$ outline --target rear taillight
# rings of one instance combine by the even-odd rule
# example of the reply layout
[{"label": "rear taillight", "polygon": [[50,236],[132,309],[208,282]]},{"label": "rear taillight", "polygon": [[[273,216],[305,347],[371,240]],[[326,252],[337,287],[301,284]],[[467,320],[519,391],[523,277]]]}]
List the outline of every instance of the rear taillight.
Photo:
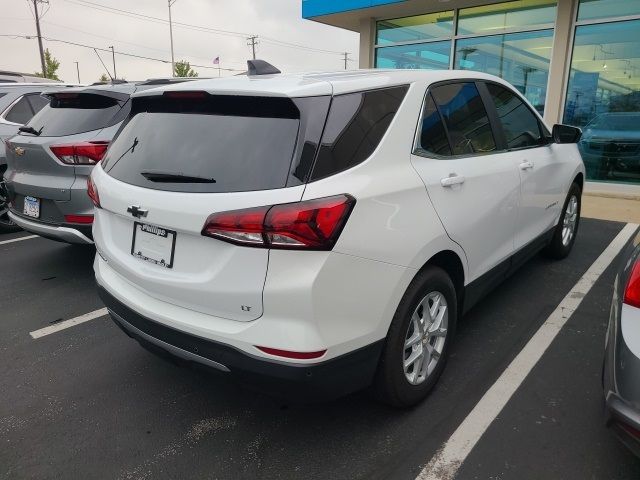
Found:
[{"label": "rear taillight", "polygon": [[71,144],[54,145],[49,148],[63,163],[75,165],[93,165],[101,161],[109,145],[109,141],[94,141],[90,142],[83,142]]},{"label": "rear taillight", "polygon": [[246,209],[212,214],[207,220],[201,234],[240,245],[264,248],[295,249],[330,250],[335,244],[355,204],[355,198],[345,194],[330,197],[293,203]]},{"label": "rear taillight", "polygon": [[66,223],[83,224],[92,224],[94,220],[94,216],[92,215],[65,215],[64,218]]},{"label": "rear taillight", "polygon": [[637,258],[632,268],[631,273],[624,294],[624,303],[632,306],[640,308],[640,258]]},{"label": "rear taillight", "polygon": [[90,175],[87,179],[87,193],[96,208],[101,208],[99,195],[98,192],[97,188]]}]

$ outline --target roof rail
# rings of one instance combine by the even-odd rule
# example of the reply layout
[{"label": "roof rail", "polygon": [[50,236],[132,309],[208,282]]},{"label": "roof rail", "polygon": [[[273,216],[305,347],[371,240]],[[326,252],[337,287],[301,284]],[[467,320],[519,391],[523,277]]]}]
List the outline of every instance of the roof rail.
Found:
[{"label": "roof rail", "polygon": [[248,69],[247,75],[250,76],[261,75],[278,74],[282,72],[279,69],[264,60],[255,59],[247,61]]}]

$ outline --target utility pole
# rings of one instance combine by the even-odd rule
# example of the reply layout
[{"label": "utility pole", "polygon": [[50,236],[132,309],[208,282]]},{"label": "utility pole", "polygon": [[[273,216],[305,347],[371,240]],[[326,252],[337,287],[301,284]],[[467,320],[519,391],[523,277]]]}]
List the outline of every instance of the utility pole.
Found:
[{"label": "utility pole", "polygon": [[42,39],[40,25],[40,21],[38,9],[38,3],[48,3],[48,0],[33,0],[35,15],[36,26],[40,57],[42,72],[42,76],[45,77],[46,75],[46,69]]},{"label": "utility pole", "polygon": [[109,47],[112,51],[113,66],[114,72],[113,78],[116,79],[117,79],[116,67],[115,56],[114,46],[110,46]]},{"label": "utility pole", "polygon": [[349,56],[348,52],[344,52],[343,54],[344,58],[344,69],[347,70],[348,54]]},{"label": "utility pole", "polygon": [[172,23],[171,6],[178,0],[168,0],[169,18],[170,35],[171,57],[172,77],[176,76],[175,75],[175,66],[174,51],[173,40],[172,27]]},{"label": "utility pole", "polygon": [[79,85],[81,83],[80,79],[79,66],[79,62],[77,61],[73,62],[76,64],[77,72],[77,77]]},{"label": "utility pole", "polygon": [[247,39],[247,45],[252,47],[252,57],[255,61],[256,57],[256,51],[255,49],[257,44],[258,44],[257,40],[258,36],[252,36],[248,38]]}]

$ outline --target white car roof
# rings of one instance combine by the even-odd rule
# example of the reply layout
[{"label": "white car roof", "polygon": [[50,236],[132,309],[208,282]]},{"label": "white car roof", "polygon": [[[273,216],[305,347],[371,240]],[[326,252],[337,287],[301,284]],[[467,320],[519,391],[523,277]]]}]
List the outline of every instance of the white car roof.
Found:
[{"label": "white car roof", "polygon": [[463,70],[410,70],[388,69],[367,69],[360,70],[329,72],[318,72],[293,74],[257,75],[251,76],[243,75],[213,79],[199,80],[156,88],[135,94],[134,97],[157,95],[165,91],[190,91],[199,90],[214,94],[291,97],[303,97],[325,95],[335,95],[352,92],[420,82],[432,83],[451,79],[485,79],[508,85],[506,82],[495,76],[479,72]]}]

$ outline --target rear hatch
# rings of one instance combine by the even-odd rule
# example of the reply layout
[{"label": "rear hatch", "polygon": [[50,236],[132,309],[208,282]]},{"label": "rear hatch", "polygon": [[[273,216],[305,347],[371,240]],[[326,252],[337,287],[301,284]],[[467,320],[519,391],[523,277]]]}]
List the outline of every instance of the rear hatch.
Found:
[{"label": "rear hatch", "polygon": [[199,312],[233,320],[250,321],[262,316],[262,294],[269,258],[269,249],[245,247],[201,235],[207,219],[213,213],[300,201],[307,174],[314,157],[329,103],[329,96],[300,99],[211,95],[202,92],[173,92],[168,94],[134,98],[131,116],[110,147],[100,167],[94,172],[101,208],[96,210],[94,236],[99,253],[117,273],[152,297]]},{"label": "rear hatch", "polygon": [[80,92],[63,92],[50,94],[51,103],[34,116],[27,126],[33,128],[32,133],[24,132],[11,138],[11,147],[7,153],[8,170],[6,176],[10,180],[13,193],[19,197],[30,196],[42,199],[43,203],[47,201],[70,201],[70,189],[74,181],[76,173],[88,173],[89,165],[75,165],[66,163],[53,152],[51,148],[60,145],[73,145],[84,142],[109,141],[115,130],[109,128],[122,121],[129,111],[128,94],[108,91],[87,90]]}]

